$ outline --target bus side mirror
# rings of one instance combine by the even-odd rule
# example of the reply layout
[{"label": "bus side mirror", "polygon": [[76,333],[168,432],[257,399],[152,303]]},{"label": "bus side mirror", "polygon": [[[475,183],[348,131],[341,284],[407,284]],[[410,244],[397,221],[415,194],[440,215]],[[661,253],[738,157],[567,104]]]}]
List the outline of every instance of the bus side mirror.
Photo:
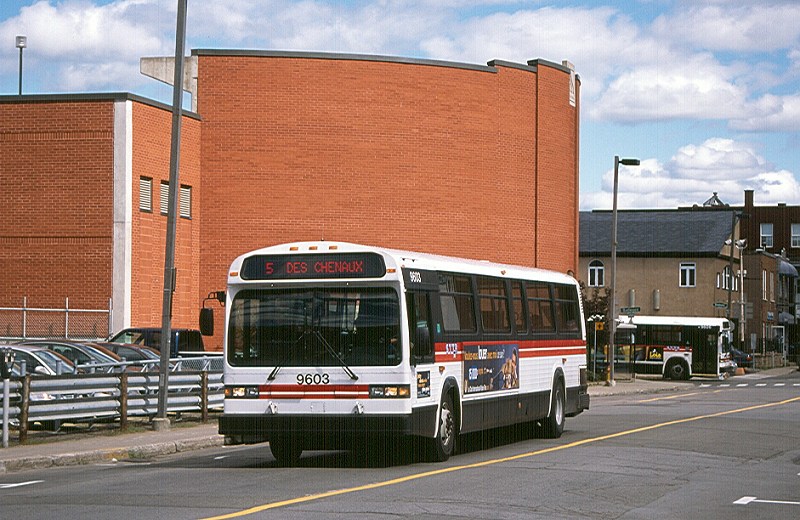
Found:
[{"label": "bus side mirror", "polygon": [[205,336],[210,336],[214,335],[214,314],[212,308],[201,308],[200,311],[199,323],[201,334]]}]

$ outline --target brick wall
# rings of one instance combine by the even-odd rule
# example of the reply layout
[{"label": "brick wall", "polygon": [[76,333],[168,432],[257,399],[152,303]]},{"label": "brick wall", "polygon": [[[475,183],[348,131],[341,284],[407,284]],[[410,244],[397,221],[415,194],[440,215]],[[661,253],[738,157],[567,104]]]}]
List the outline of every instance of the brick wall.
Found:
[{"label": "brick wall", "polygon": [[[178,219],[176,257],[178,283],[173,305],[173,325],[195,327],[201,300],[210,291],[224,288],[229,263],[244,251],[288,241],[325,239],[348,241],[562,270],[577,268],[578,109],[569,105],[569,73],[543,62],[531,69],[499,63],[493,69],[414,62],[210,54],[199,54],[198,109],[203,119],[183,118],[180,183],[192,186],[192,219]],[[0,305],[16,307],[26,295],[30,306],[60,306],[68,295],[71,307],[106,307],[112,291],[114,144],[114,95],[97,100],[59,101],[3,99],[0,110]],[[158,210],[160,181],[169,179],[171,111],[135,99],[132,104],[132,194],[131,323],[144,326],[160,324],[166,219]],[[139,177],[153,178],[153,212],[139,211]],[[211,342],[212,348],[222,346],[220,333]]]},{"label": "brick wall", "polygon": [[22,104],[0,103],[0,241],[0,305],[18,307],[27,295],[27,305],[37,307],[63,307],[68,296],[71,308],[107,308],[111,292],[111,277],[113,149],[113,104],[109,102],[36,102]]},{"label": "brick wall", "polygon": [[228,265],[239,253],[283,242],[323,238],[550,268],[564,272],[577,267],[577,108],[569,106],[569,74],[555,67],[539,66],[537,72],[499,65],[496,72],[422,64],[364,60],[199,54],[198,111],[202,115],[203,229],[200,294],[224,287]]},{"label": "brick wall", "polygon": [[[132,274],[131,323],[136,326],[161,326],[165,249],[167,217],[160,212],[160,183],[169,181],[172,114],[167,110],[134,102],[132,115],[133,121],[133,165]],[[200,121],[185,117],[182,122],[179,173],[179,184],[192,187],[192,219],[177,218],[175,264],[177,271],[176,291],[173,296],[172,326],[197,328],[199,303],[199,258],[201,219],[197,197],[201,190],[199,150],[200,146]],[[140,211],[139,206],[139,177],[152,178],[152,212]]]}]

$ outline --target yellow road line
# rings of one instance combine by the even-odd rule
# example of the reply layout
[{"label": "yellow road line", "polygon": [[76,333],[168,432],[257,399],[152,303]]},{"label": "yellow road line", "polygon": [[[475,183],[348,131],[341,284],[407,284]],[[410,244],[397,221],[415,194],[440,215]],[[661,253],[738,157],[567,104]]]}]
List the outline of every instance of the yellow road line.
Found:
[{"label": "yellow road line", "polygon": [[668,400],[683,397],[696,395],[702,392],[693,392],[691,393],[686,393],[673,395],[665,397],[658,397],[637,401],[640,403],[645,403],[658,401],[663,400]]},{"label": "yellow road line", "polygon": [[581,440],[566,444],[502,458],[488,460],[471,464],[450,467],[409,475],[394,479],[353,487],[304,496],[282,501],[269,503],[223,515],[205,518],[204,520],[222,520],[238,518],[264,511],[302,503],[314,501],[330,497],[370,490],[454,472],[483,467],[532,457],[577,447],[589,444],[653,430],[665,427],[760,409],[780,406],[800,401],[800,396],[780,401],[680,419],[665,422],[596,437]]}]

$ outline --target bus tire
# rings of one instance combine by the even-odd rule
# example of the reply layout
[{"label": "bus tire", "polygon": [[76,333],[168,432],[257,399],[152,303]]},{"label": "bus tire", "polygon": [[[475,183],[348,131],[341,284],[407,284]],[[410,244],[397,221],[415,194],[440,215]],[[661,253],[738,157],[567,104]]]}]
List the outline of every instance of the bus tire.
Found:
[{"label": "bus tire", "polygon": [[673,380],[687,380],[689,377],[689,372],[688,368],[684,362],[679,360],[677,361],[671,361],[667,366],[664,374]]},{"label": "bus tire", "polygon": [[457,431],[452,395],[446,392],[442,397],[439,409],[439,421],[436,436],[429,441],[429,459],[433,462],[442,462],[447,461],[454,451]]},{"label": "bus tire", "polygon": [[269,443],[270,451],[280,466],[285,467],[289,467],[296,466],[300,458],[302,451],[302,446],[297,439],[287,436],[282,435],[270,438]]},{"label": "bus tire", "polygon": [[542,433],[546,438],[559,438],[563,433],[565,421],[565,396],[563,383],[561,379],[557,379],[552,390],[550,413],[545,419],[541,421]]}]

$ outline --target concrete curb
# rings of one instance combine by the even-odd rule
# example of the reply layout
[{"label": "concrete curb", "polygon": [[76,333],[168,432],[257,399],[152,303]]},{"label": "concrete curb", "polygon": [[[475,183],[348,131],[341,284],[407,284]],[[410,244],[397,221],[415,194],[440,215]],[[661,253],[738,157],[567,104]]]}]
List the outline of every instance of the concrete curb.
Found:
[{"label": "concrete curb", "polygon": [[56,467],[93,464],[105,462],[116,462],[130,460],[146,460],[158,456],[222,446],[225,438],[219,434],[201,438],[186,440],[172,441],[121,448],[113,448],[44,456],[24,457],[0,461],[0,475],[18,471]]}]

